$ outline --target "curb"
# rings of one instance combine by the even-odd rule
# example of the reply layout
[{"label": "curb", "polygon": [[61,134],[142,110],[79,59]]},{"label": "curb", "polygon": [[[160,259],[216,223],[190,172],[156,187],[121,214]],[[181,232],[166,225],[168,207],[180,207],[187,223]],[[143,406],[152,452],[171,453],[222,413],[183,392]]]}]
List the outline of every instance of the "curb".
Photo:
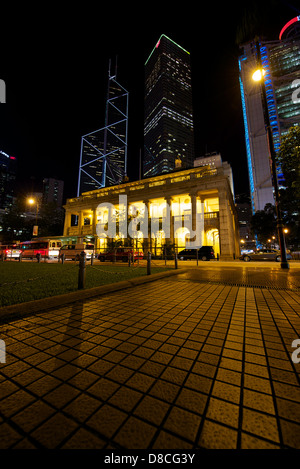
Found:
[{"label": "curb", "polygon": [[0,323],[10,320],[17,319],[46,310],[57,307],[60,307],[75,302],[80,301],[118,291],[137,286],[167,277],[180,274],[185,273],[187,269],[175,269],[169,271],[156,273],[148,276],[138,277],[132,279],[83,290],[79,290],[69,293],[27,302],[8,306],[0,307]]}]

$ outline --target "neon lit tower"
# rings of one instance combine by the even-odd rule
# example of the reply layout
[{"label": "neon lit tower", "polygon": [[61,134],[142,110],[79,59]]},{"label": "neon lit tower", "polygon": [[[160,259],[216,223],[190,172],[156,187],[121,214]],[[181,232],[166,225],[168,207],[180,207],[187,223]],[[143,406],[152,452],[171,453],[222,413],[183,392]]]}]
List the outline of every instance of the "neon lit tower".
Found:
[{"label": "neon lit tower", "polygon": [[77,196],[84,192],[90,191],[109,186],[120,184],[127,175],[127,148],[128,126],[128,106],[129,94],[127,90],[116,81],[116,73],[111,76],[109,64],[108,81],[108,89],[106,105],[105,124],[103,128],[82,136]]},{"label": "neon lit tower", "polygon": [[194,156],[194,141],[191,74],[190,55],[187,51],[163,34],[152,51],[145,64],[145,97],[144,120],[144,160],[143,168],[144,178],[174,171],[179,161],[182,168],[193,168]]},{"label": "neon lit tower", "polygon": [[[300,125],[300,99],[297,103],[292,99],[295,87],[299,80],[300,60],[300,41],[299,16],[284,26],[280,33],[280,40],[270,41],[260,41],[259,46],[262,62],[267,98],[267,107],[274,143],[275,151],[279,152],[281,136],[285,135],[291,126]],[[239,58],[240,85],[245,131],[245,137],[252,208],[253,213],[264,208],[267,203],[274,204],[273,187],[270,166],[270,154],[261,95],[261,86],[253,81],[252,76],[257,67],[257,54],[256,45],[254,41],[242,45],[243,53]],[[280,167],[276,167],[279,186],[284,186],[284,179]]]}]

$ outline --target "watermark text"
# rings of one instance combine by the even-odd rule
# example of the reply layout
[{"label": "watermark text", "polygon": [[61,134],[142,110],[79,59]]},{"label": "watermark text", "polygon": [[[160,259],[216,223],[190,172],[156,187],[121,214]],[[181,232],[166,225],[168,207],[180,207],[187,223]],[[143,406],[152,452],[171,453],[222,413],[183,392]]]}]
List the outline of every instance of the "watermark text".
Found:
[{"label": "watermark text", "polygon": [[300,79],[295,79],[292,83],[292,88],[296,88],[295,89],[292,93],[292,101],[295,105],[296,104],[300,103]]},{"label": "watermark text", "polygon": [[4,80],[0,79],[0,103],[6,103],[6,85]]},{"label": "watermark text", "polygon": [[[300,339],[295,339],[292,343],[292,348],[296,348],[296,350],[292,353],[292,359],[293,363],[298,364],[300,363]],[[299,347],[297,348],[295,347]]]},{"label": "watermark text", "polygon": [[185,209],[178,211],[177,216],[173,216],[171,208],[167,202],[164,205],[162,213],[156,215],[150,214],[146,204],[140,203],[139,207],[127,206],[127,195],[121,195],[117,206],[110,203],[102,203],[98,205],[97,210],[98,214],[102,212],[101,221],[97,222],[96,230],[98,238],[116,238],[117,234],[125,238],[129,237],[136,238],[140,236],[144,239],[152,237],[157,237],[159,233],[163,233],[165,238],[170,238],[172,233],[180,232],[184,234],[187,244],[190,249],[199,247],[203,244],[204,224],[204,204],[201,203],[193,205],[192,203],[185,204]]}]

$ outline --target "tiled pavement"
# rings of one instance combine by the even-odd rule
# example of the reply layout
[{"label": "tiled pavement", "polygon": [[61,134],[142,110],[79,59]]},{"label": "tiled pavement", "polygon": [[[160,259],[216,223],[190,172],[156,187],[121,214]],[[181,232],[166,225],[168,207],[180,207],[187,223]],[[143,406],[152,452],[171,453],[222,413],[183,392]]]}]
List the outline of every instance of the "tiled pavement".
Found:
[{"label": "tiled pavement", "polygon": [[300,337],[300,296],[297,289],[256,288],[196,281],[185,276],[164,279],[40,313],[0,325],[0,338],[6,342],[6,363],[0,364],[0,448],[101,449],[195,449],[199,448],[252,449],[300,448],[300,365],[292,361],[292,342]]}]

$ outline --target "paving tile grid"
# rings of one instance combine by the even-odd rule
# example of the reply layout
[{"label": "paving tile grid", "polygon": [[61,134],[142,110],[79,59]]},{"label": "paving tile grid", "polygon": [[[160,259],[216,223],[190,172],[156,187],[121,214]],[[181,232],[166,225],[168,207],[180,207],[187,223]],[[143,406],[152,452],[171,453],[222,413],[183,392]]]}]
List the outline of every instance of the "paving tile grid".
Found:
[{"label": "paving tile grid", "polygon": [[300,365],[291,361],[291,342],[300,337],[300,297],[299,292],[193,282],[166,278],[159,281],[46,311],[0,325],[0,338],[6,342],[6,363],[0,365],[0,448],[125,449],[198,449],[202,448],[247,449],[300,448]]}]

